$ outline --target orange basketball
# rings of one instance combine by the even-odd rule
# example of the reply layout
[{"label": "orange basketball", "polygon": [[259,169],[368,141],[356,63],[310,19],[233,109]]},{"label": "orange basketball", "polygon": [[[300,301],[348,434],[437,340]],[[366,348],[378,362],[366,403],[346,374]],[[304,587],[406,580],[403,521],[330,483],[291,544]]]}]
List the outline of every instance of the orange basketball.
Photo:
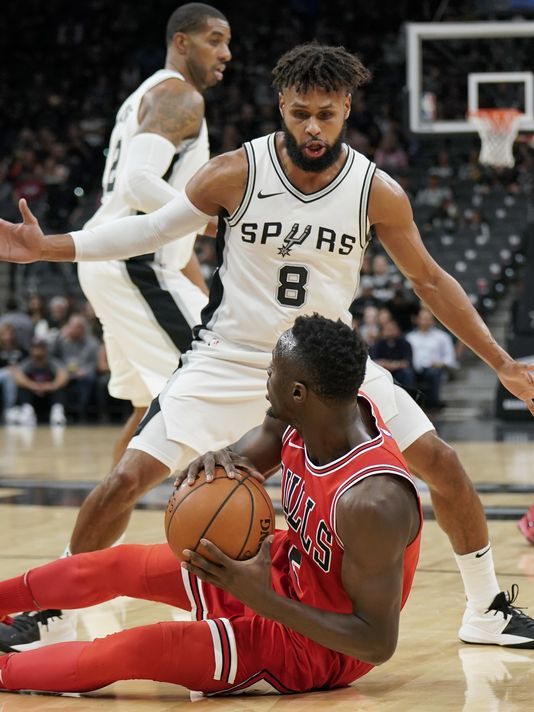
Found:
[{"label": "orange basketball", "polygon": [[183,560],[183,549],[195,551],[208,558],[206,550],[200,543],[201,538],[207,539],[213,543],[231,558],[241,560],[253,557],[258,551],[265,538],[274,532],[275,516],[271,499],[262,485],[251,476],[244,473],[241,480],[228,478],[224,468],[216,466],[214,480],[208,484],[205,479],[205,474],[202,470],[194,485],[190,486],[185,482],[171,494],[165,514],[165,532],[170,548],[179,559]]}]

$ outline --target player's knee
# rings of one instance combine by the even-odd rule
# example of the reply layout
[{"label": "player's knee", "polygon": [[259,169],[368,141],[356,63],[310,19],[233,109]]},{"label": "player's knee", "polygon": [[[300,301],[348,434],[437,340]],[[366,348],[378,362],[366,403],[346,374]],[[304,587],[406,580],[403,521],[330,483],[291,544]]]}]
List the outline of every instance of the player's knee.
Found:
[{"label": "player's knee", "polygon": [[448,478],[457,480],[466,478],[466,474],[454,448],[447,443],[436,437],[436,470],[444,476],[447,476]]},{"label": "player's knee", "polygon": [[125,503],[129,503],[136,502],[153,484],[145,472],[137,466],[132,463],[123,463],[121,460],[105,480],[106,498]]}]

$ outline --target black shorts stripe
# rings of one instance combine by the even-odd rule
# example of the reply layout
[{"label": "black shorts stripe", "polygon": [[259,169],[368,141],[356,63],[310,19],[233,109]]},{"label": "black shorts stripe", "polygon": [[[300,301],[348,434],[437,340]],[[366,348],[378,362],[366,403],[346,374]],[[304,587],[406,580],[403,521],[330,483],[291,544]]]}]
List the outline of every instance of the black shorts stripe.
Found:
[{"label": "black shorts stripe", "polygon": [[178,350],[182,353],[190,348],[192,341],[192,329],[169,292],[161,287],[151,263],[140,261],[128,261],[124,263],[130,278],[139,291],[152,312],[157,322],[169,337]]},{"label": "black shorts stripe", "polygon": [[135,432],[133,437],[138,436],[147,424],[161,409],[159,401],[159,395],[153,399],[150,405],[139,424]]},{"label": "black shorts stripe", "polygon": [[219,307],[222,301],[224,289],[219,273],[224,261],[224,250],[226,242],[226,236],[228,227],[226,222],[227,212],[219,217],[216,238],[217,269],[213,276],[209,294],[209,301],[202,311],[201,316],[201,325],[195,327],[194,333],[197,338],[201,328],[208,327],[215,313]]}]

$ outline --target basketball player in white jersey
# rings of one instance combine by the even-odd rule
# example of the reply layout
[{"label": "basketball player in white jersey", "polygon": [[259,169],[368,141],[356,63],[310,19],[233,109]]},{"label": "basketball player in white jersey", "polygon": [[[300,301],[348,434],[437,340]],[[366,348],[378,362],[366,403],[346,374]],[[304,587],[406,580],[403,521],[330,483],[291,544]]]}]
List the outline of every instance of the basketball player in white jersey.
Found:
[{"label": "basketball player in white jersey", "polygon": [[[528,365],[516,362],[497,344],[458,283],[435,263],[422,244],[406,194],[396,182],[343,142],[343,128],[351,108],[351,92],[370,76],[357,57],[340,48],[310,44],[295,48],[280,59],[274,71],[284,131],[256,139],[239,150],[214,158],[190,180],[184,193],[158,211],[72,234],[44,237],[24,199],[20,202],[23,224],[0,223],[0,258],[16,262],[111,259],[152,251],[198,228],[211,216],[219,215],[218,248],[219,267],[195,342],[159,398],[154,401],[118,466],[88,497],[80,510],[71,541],[73,553],[110,546],[126,528],[133,506],[145,491],[190,461],[195,454],[223,447],[263,419],[265,408],[263,384],[272,346],[298,315],[316,312],[351,323],[349,314],[371,225],[389,254],[433,313],[495,371],[502,383],[534,412],[534,379]],[[426,415],[383,369],[369,362],[363,389],[377,405],[412,470],[428,484],[436,517],[451,541],[466,589],[467,606],[458,636],[468,642],[534,648],[534,621],[516,608],[497,584],[483,507],[455,452],[438,437]]]},{"label": "basketball player in white jersey", "polygon": [[[110,141],[102,184],[103,192],[102,205],[85,226],[91,228],[125,216],[152,212],[172,200],[201,166],[209,160],[209,147],[202,92],[222,80],[225,67],[231,56],[229,51],[230,27],[224,15],[214,7],[200,3],[188,3],[174,11],[168,21],[166,31],[167,51],[165,67],[146,79],[119,109]],[[206,302],[206,289],[194,251],[195,231],[185,238],[151,253],[130,259],[79,264],[78,272],[81,285],[103,326],[104,337],[111,374],[109,389],[111,396],[131,401],[134,409],[116,444],[114,460],[118,461],[150,402],[163,388],[168,378],[177,367],[181,353],[190,347],[192,335],[191,328],[200,321],[200,313]]]}]

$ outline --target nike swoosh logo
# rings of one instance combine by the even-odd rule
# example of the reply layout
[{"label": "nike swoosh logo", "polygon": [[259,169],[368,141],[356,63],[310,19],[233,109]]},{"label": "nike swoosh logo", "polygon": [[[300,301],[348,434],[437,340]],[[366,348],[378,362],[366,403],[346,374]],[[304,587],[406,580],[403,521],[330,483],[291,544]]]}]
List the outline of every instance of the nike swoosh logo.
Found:
[{"label": "nike swoosh logo", "polygon": [[475,556],[477,557],[475,558],[480,558],[482,557],[490,551],[491,547],[491,545],[487,547],[487,549],[482,552],[477,552]]},{"label": "nike swoosh logo", "polygon": [[267,198],[283,194],[283,192],[278,192],[266,194],[262,193],[261,189],[256,196],[260,199],[262,199]]}]

